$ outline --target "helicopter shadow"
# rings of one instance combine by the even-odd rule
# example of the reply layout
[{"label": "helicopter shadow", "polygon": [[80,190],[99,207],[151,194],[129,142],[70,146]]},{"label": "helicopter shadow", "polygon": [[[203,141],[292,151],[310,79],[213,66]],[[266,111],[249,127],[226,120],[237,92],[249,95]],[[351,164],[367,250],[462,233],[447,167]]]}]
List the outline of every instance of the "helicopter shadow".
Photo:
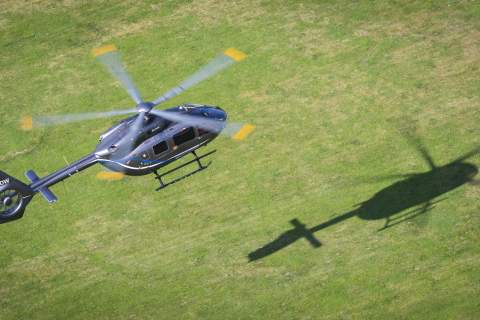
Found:
[{"label": "helicopter shadow", "polygon": [[371,198],[357,205],[356,209],[342,214],[315,226],[308,228],[296,218],[291,220],[292,228],[284,232],[271,242],[249,253],[248,258],[250,262],[264,258],[286,247],[302,238],[306,239],[315,249],[323,245],[315,237],[314,233],[348,219],[356,216],[364,220],[385,220],[385,225],[378,231],[382,231],[395,225],[411,220],[432,210],[438,202],[443,201],[439,197],[467,183],[478,185],[479,181],[473,179],[478,173],[478,166],[465,161],[480,153],[480,146],[443,166],[437,166],[421,141],[412,135],[406,134],[406,138],[417,150],[428,165],[430,170],[426,172],[382,177],[389,179],[395,178],[400,180],[374,194]]}]

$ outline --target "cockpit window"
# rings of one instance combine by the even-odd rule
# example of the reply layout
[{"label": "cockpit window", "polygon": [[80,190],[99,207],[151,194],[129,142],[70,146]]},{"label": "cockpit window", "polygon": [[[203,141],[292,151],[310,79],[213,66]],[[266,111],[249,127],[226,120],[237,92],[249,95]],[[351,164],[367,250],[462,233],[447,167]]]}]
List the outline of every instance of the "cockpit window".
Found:
[{"label": "cockpit window", "polygon": [[201,136],[211,133],[211,132],[207,130],[202,128],[198,128],[198,132],[199,136]]},{"label": "cockpit window", "polygon": [[188,127],[181,132],[173,136],[174,143],[177,145],[180,145],[186,142],[195,138],[195,134],[193,129],[192,127]]},{"label": "cockpit window", "polygon": [[168,150],[168,146],[166,142],[167,141],[163,141],[153,146],[153,150],[156,155],[160,154]]}]

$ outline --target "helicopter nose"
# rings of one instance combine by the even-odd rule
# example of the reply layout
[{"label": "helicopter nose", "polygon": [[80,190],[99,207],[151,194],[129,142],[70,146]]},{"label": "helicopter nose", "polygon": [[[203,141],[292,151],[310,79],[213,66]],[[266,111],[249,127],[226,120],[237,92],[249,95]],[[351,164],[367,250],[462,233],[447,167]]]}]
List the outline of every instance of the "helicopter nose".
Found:
[{"label": "helicopter nose", "polygon": [[210,107],[208,111],[209,117],[214,119],[217,120],[226,121],[227,117],[227,113],[222,109],[218,107]]}]

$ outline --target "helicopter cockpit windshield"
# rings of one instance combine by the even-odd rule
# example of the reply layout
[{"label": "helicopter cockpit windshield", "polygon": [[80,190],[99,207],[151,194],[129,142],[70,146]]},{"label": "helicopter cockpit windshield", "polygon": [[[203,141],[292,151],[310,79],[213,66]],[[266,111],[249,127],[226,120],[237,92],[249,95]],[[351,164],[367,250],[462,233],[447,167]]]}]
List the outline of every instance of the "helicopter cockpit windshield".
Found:
[{"label": "helicopter cockpit windshield", "polygon": [[[134,148],[138,147],[141,143],[169,127],[173,123],[170,121],[153,115],[145,116],[145,120],[143,127],[138,135],[134,144]],[[132,126],[136,119],[132,119],[132,123],[128,125]]]}]

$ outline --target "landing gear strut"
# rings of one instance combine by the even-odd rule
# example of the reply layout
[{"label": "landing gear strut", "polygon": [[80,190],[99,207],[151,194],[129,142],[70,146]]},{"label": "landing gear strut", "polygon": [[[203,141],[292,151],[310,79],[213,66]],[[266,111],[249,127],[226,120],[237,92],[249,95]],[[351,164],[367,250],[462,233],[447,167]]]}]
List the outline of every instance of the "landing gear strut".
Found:
[{"label": "landing gear strut", "polygon": [[[211,163],[211,160],[206,164],[201,163],[201,159],[202,159],[216,152],[216,150],[213,150],[205,154],[198,156],[195,151],[190,152],[194,155],[194,159],[189,161],[170,170],[166,172],[159,174],[157,170],[154,171],[155,177],[159,182],[161,186],[156,189],[156,191],[161,190],[168,186],[195,174],[208,168]],[[186,174],[169,182],[165,183],[163,180],[164,177],[176,171],[193,163],[196,162],[198,166],[198,168],[189,173]]]}]

